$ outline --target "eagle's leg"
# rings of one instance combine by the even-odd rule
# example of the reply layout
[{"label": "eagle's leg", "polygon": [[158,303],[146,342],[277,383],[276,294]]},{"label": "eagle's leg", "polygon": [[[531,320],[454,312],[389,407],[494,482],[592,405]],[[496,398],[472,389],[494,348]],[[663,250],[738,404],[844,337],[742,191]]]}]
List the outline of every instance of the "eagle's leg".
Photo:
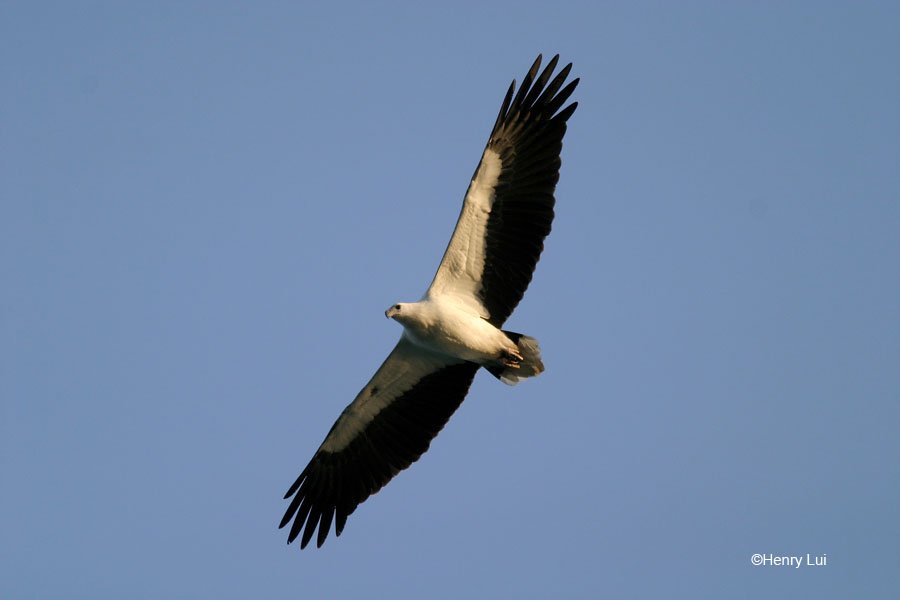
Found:
[{"label": "eagle's leg", "polygon": [[524,360],[522,355],[515,349],[508,349],[510,348],[502,350],[500,358],[501,362],[505,367],[512,368],[519,368],[522,361]]}]

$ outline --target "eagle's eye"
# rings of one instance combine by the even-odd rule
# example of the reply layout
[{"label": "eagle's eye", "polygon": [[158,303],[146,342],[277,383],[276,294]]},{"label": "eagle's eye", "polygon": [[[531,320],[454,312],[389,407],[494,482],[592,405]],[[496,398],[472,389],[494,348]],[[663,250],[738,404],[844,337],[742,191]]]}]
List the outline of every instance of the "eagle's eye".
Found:
[{"label": "eagle's eye", "polygon": [[399,304],[397,304],[393,307],[394,309],[399,311],[401,308]]}]

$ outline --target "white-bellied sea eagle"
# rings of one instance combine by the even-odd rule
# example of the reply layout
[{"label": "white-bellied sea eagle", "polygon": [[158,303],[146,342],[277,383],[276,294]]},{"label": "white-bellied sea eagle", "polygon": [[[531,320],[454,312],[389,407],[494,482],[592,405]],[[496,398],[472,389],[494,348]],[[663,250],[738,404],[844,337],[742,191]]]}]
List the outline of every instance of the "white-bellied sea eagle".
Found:
[{"label": "white-bellied sea eagle", "polygon": [[542,58],[538,56],[515,94],[515,81],[510,85],[480,161],[466,193],[458,222],[433,280],[421,301],[394,304],[384,313],[404,326],[400,340],[369,382],[339,416],[316,453],[284,496],[292,499],[279,527],[290,525],[288,544],[302,533],[300,548],[305,548],[317,530],[316,544],[322,546],[334,521],[336,535],[340,535],[350,514],[364,501],[420,457],[463,400],[480,366],[508,385],[544,371],[536,339],[500,329],[520,301],[530,281],[554,216],[554,192],[559,176],[561,148],[567,121],[577,108],[577,101],[563,107],[579,82],[576,78],[564,86],[572,65],[568,64],[551,79],[559,58],[555,56],[538,75]]}]

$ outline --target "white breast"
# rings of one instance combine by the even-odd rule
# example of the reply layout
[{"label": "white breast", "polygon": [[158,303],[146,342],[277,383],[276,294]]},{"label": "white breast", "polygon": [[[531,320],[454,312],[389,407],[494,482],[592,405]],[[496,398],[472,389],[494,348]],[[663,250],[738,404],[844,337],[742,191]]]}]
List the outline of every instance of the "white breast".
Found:
[{"label": "white breast", "polygon": [[413,343],[439,353],[465,360],[481,363],[496,359],[503,349],[514,345],[502,332],[480,316],[474,314],[454,303],[440,299],[422,300],[414,304],[415,308],[411,313],[411,317],[404,322],[405,334]]}]

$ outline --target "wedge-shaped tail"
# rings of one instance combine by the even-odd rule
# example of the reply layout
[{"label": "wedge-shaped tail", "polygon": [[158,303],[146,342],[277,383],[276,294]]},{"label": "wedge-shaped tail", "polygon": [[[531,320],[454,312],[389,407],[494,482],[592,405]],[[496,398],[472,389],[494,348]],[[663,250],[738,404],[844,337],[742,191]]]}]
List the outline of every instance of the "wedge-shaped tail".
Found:
[{"label": "wedge-shaped tail", "polygon": [[514,385],[527,378],[535,376],[544,371],[544,366],[541,359],[541,352],[538,342],[535,338],[521,334],[504,330],[505,335],[517,344],[517,348],[523,359],[516,367],[508,367],[501,365],[489,366],[485,367],[489,372],[501,381],[509,385]]}]

